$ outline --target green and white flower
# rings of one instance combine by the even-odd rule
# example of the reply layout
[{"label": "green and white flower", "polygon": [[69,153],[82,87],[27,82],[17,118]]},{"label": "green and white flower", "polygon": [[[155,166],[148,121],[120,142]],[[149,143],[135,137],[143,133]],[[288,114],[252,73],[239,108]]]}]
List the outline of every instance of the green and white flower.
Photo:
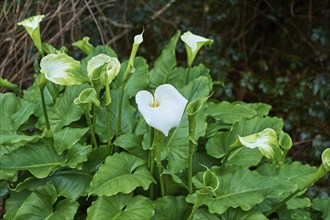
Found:
[{"label": "green and white flower", "polygon": [[40,53],[43,54],[43,50],[42,45],[40,34],[40,23],[44,17],[44,15],[36,15],[38,16],[33,16],[26,19],[18,23],[18,25],[20,25],[24,27],[32,39],[35,45]]},{"label": "green and white flower", "polygon": [[[88,77],[92,80],[102,79],[102,74],[106,74],[103,76],[107,77],[108,83],[109,84],[113,81],[118,74],[120,70],[121,65],[118,59],[113,57],[111,57],[105,54],[97,54],[99,55],[95,56],[88,61],[87,68]],[[102,87],[104,87],[106,82],[104,78],[104,80],[101,80],[102,84]],[[99,68],[105,64],[105,68],[104,71],[102,67],[101,71]]]},{"label": "green and white flower", "polygon": [[212,39],[208,39],[204,37],[197,35],[194,34],[189,31],[186,31],[181,37],[181,39],[185,44],[186,49],[187,53],[188,66],[191,67],[194,60],[198,52],[202,46],[206,45],[210,45],[214,42],[213,41]]},{"label": "green and white flower", "polygon": [[188,101],[176,90],[176,88],[169,84],[165,84],[156,88],[154,96],[149,92],[144,90],[138,92],[136,96],[136,102],[139,110],[148,125],[162,132],[167,137],[170,129],[178,126],[180,122],[185,109],[186,105]]},{"label": "green and white flower", "polygon": [[276,132],[272,129],[271,128],[267,128],[262,131],[248,136],[242,137],[238,136],[239,138],[239,142],[244,146],[250,148],[258,148],[264,156],[270,159],[280,160],[280,158],[276,158],[282,156],[282,152],[279,146],[279,144]]},{"label": "green and white flower", "polygon": [[75,60],[71,57],[64,53],[58,54],[50,54],[46,56],[42,59],[40,63],[41,71],[49,81],[53,82],[53,83],[65,86],[77,85],[85,83],[89,81],[88,77],[81,72],[81,66],[80,62]]},{"label": "green and white flower", "polygon": [[322,154],[322,164],[325,170],[328,172],[330,171],[330,148],[328,148],[324,150]]}]

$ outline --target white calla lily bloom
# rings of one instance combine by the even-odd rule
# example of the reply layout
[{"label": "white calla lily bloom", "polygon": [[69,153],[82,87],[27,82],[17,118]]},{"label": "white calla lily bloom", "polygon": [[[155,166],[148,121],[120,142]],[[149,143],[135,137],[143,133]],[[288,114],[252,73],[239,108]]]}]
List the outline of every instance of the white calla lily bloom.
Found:
[{"label": "white calla lily bloom", "polygon": [[136,96],[136,102],[139,110],[148,125],[162,132],[167,137],[171,128],[178,127],[188,101],[177,91],[175,87],[169,84],[165,84],[156,88],[154,96],[149,92],[145,90],[139,91]]},{"label": "white calla lily bloom", "polygon": [[93,74],[94,70],[105,64],[107,64],[106,67],[106,72],[105,72],[108,79],[108,83],[110,84],[118,74],[120,70],[121,65],[118,59],[113,57],[111,57],[105,54],[97,54],[99,55],[95,56],[88,61],[87,68],[88,77],[91,79],[95,78],[93,76]]},{"label": "white calla lily bloom", "polygon": [[37,15],[28,18],[18,23],[18,25],[20,25],[24,27],[32,39],[35,45],[38,49],[40,53],[43,53],[42,42],[41,43],[40,30],[40,22],[43,20],[44,16],[45,15]]},{"label": "white calla lily bloom", "polygon": [[185,44],[186,49],[187,53],[188,62],[188,66],[191,66],[195,57],[200,49],[203,45],[209,45],[213,43],[213,40],[197,35],[194,34],[189,31],[187,31],[180,37],[181,39]]}]

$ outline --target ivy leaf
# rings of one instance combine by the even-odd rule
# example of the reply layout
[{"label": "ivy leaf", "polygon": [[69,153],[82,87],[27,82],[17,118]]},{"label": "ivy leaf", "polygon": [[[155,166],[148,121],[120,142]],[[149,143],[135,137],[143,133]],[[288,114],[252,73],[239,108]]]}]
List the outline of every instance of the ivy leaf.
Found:
[{"label": "ivy leaf", "polygon": [[180,31],[176,31],[178,32],[172,37],[170,41],[162,51],[161,55],[158,57],[154,64],[153,68],[150,72],[150,87],[155,89],[156,88],[161,85],[164,84],[168,83],[169,79],[169,75],[171,74],[171,70],[177,65],[176,60],[175,51],[178,40],[180,36]]},{"label": "ivy leaf", "polygon": [[97,198],[97,200],[92,203],[91,207],[88,208],[87,213],[87,220],[102,219],[124,219],[122,220],[131,219],[150,219],[154,214],[154,206],[152,202],[147,198],[140,195],[132,197],[132,194],[120,194],[122,193],[109,197],[102,196]]},{"label": "ivy leaf", "polygon": [[28,170],[35,176],[39,178],[44,178],[57,167],[65,165],[65,163],[62,158],[59,157],[57,153],[54,149],[51,141],[40,141],[36,143],[29,143],[26,145],[5,155],[1,158],[0,165],[1,169],[10,171],[13,170],[17,171],[20,170]]},{"label": "ivy leaf", "polygon": [[58,153],[58,154],[62,154],[64,150],[66,150],[72,148],[74,144],[76,144],[81,138],[88,130],[88,128],[75,128],[67,127],[53,134],[54,142],[54,147]]},{"label": "ivy leaf", "polygon": [[95,175],[92,180],[91,185],[90,194],[94,193],[99,196],[109,196],[114,195],[120,192],[125,193],[129,193],[138,187],[142,187],[144,190],[148,189],[150,184],[155,181],[149,171],[145,164],[145,161],[137,157],[124,152],[116,154],[112,156],[108,156],[104,164],[100,166],[99,171]]},{"label": "ivy leaf", "polygon": [[192,208],[190,204],[186,203],[185,198],[184,196],[164,196],[166,197],[161,197],[156,200],[155,203],[156,208],[155,209],[155,214],[152,219],[157,220],[181,219],[188,219],[189,216],[191,212]]}]

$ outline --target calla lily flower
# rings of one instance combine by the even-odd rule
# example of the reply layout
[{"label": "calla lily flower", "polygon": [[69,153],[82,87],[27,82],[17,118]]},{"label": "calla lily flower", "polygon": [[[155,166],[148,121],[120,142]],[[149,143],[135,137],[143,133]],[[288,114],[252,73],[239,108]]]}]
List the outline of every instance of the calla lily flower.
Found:
[{"label": "calla lily flower", "polygon": [[322,154],[322,164],[325,170],[328,172],[330,171],[330,148],[328,148],[324,150]]},{"label": "calla lily flower", "polygon": [[40,34],[40,23],[44,17],[44,15],[36,15],[38,16],[33,16],[26,19],[18,23],[18,25],[20,25],[24,27],[32,39],[35,45],[41,54],[43,54],[43,50],[42,45]]},{"label": "calla lily flower", "polygon": [[198,52],[203,45],[210,45],[214,42],[213,41],[212,39],[208,39],[201,36],[197,35],[194,34],[189,31],[187,31],[180,37],[181,39],[185,44],[186,49],[187,53],[188,66],[191,67],[196,55],[197,55]]},{"label": "calla lily flower", "polygon": [[167,137],[170,129],[178,126],[180,122],[186,106],[188,100],[183,97],[176,89],[176,88],[169,84],[165,84],[156,88],[154,96],[149,92],[144,90],[138,92],[136,96],[136,102],[139,110],[148,125],[162,132]]},{"label": "calla lily flower", "polygon": [[75,60],[71,57],[64,53],[58,54],[50,54],[46,56],[42,59],[40,63],[41,71],[48,80],[56,84],[66,86],[77,85],[85,83],[89,81],[88,77],[81,72],[81,66],[80,62]]},{"label": "calla lily flower", "polygon": [[[96,73],[95,72],[96,69],[104,65],[106,65],[106,69],[105,73],[107,77],[109,85],[111,83],[118,74],[120,70],[121,65],[117,58],[111,57],[105,54],[100,54],[96,56],[95,56],[88,61],[87,68],[88,77],[92,80],[98,79],[100,74]],[[102,86],[105,86],[105,81],[104,81]]]},{"label": "calla lily flower", "polygon": [[269,159],[277,159],[279,158],[275,158],[283,153],[280,149],[276,133],[273,129],[269,128],[266,128],[266,129],[258,133],[243,137],[239,136],[239,140],[242,145],[249,148],[258,148],[264,156],[268,158]]}]

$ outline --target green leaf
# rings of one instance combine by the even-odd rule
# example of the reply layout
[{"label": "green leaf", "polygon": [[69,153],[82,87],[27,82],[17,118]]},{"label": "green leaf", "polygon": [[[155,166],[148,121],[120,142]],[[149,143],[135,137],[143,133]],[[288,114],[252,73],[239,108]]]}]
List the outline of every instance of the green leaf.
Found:
[{"label": "green leaf", "polygon": [[65,220],[69,220],[74,219],[74,217],[76,213],[79,206],[79,204],[77,201],[73,201],[68,199],[65,199],[58,202],[55,209],[53,213],[50,214],[47,219],[50,220],[59,220],[57,219]]},{"label": "green leaf", "polygon": [[190,102],[194,101],[200,98],[208,97],[212,87],[212,81],[208,78],[206,76],[202,76],[189,82],[189,84],[184,87],[183,86],[182,92],[183,96]]},{"label": "green leaf", "polygon": [[322,153],[322,165],[324,169],[328,172],[330,171],[330,148],[325,149]]},{"label": "green leaf", "polygon": [[[135,67],[134,73],[130,74],[129,77],[126,82],[125,87],[125,92],[128,96],[130,98],[136,95],[137,92],[144,89],[148,86],[149,81],[148,72],[148,65],[145,59],[141,57],[136,57],[134,61],[134,69]],[[125,70],[127,65],[127,62],[126,62],[122,64],[122,69]],[[119,75],[118,78],[120,78]]]},{"label": "green leaf", "polygon": [[89,189],[89,185],[92,179],[90,174],[82,171],[76,170],[70,169],[72,170],[59,170],[50,176],[41,179],[33,177],[30,177],[18,184],[15,190],[16,192],[20,192],[26,190],[32,191],[39,187],[44,185],[48,182],[52,183],[56,189],[58,196],[63,196],[68,199],[77,200],[79,197],[87,195]]},{"label": "green leaf", "polygon": [[251,109],[256,111],[258,116],[262,117],[263,116],[267,116],[272,107],[270,107],[272,106],[264,103],[241,103],[243,104],[247,107]]},{"label": "green leaf", "polygon": [[5,204],[6,210],[3,217],[4,217],[4,220],[10,220],[15,219],[15,216],[19,208],[23,203],[26,199],[31,193],[27,191],[19,192],[20,193],[13,191],[10,193],[10,197],[5,200]]},{"label": "green leaf", "polygon": [[158,57],[154,64],[153,68],[150,72],[150,87],[155,89],[157,87],[163,84],[164,84],[168,83],[169,77],[170,74],[172,69],[176,66],[176,58],[175,51],[178,40],[180,36],[180,31],[176,31],[178,32],[172,37],[170,41],[162,51],[161,55]]},{"label": "green leaf", "polygon": [[177,88],[181,88],[185,86],[186,86],[186,82],[188,77],[188,82],[190,82],[195,79],[199,78],[201,76],[207,77],[210,81],[212,81],[211,79],[210,70],[203,65],[204,64],[198,64],[200,65],[189,68],[178,67],[174,67],[168,75],[167,79],[168,81],[167,83],[171,84]]},{"label": "green leaf", "polygon": [[209,103],[208,106],[208,114],[213,117],[217,120],[219,120],[225,123],[233,124],[235,122],[240,120],[244,118],[247,119],[251,118],[257,115],[257,112],[244,104],[237,104],[231,103],[224,101],[225,102],[217,103]]},{"label": "green leaf", "polygon": [[55,188],[50,184],[46,184],[46,185],[37,189],[29,195],[17,211],[15,218],[16,220],[23,219],[66,219],[73,219],[78,207],[78,202],[67,200],[63,200],[59,202],[53,211],[53,205],[57,199],[57,193]]},{"label": "green leaf", "polygon": [[[272,194],[283,194],[283,187],[287,191],[293,191],[297,189],[293,186],[291,186],[291,183],[275,177],[264,177],[257,173],[246,168],[230,167],[213,167],[212,170],[218,177],[220,185],[218,189],[211,195],[207,195],[202,202],[202,204],[207,205],[211,213],[223,214],[231,207],[235,208],[239,207],[246,211],[252,209],[255,205],[260,203]],[[198,173],[193,179],[194,185],[198,188],[203,188],[203,173]],[[187,201],[190,202],[194,202],[194,197],[188,194]]]},{"label": "green leaf", "polygon": [[87,211],[87,220],[93,220],[97,219],[99,220],[116,219],[125,220],[132,219],[130,220],[137,219],[150,219],[154,214],[154,206],[152,202],[147,198],[140,195],[132,197],[132,194],[119,194],[109,197],[98,197],[96,201],[93,202],[91,207]]},{"label": "green leaf", "polygon": [[293,198],[286,202],[286,204],[288,209],[292,209],[305,208],[310,207],[312,204],[311,200],[308,198]]},{"label": "green leaf", "polygon": [[[88,88],[87,87],[86,83],[85,85],[67,87],[64,93],[61,97],[57,98],[54,106],[50,108],[47,109],[49,117],[50,124],[53,132],[55,132],[62,129],[63,127],[68,125],[75,121],[79,120],[83,114],[83,111],[80,106],[74,104],[74,99],[79,96],[80,92],[86,88]],[[42,131],[45,127],[45,123],[43,117],[40,117],[37,125]]]},{"label": "green leaf", "polygon": [[131,134],[127,133],[129,134],[124,134],[119,136],[114,142],[114,145],[119,146],[124,149],[131,154],[139,157],[143,159],[146,159],[148,155],[148,152],[142,149],[142,137],[135,134]]},{"label": "green leaf", "polygon": [[322,212],[322,218],[327,220],[330,219],[330,209],[329,211],[330,203],[330,199],[329,197],[327,198],[315,198],[313,201],[313,209],[317,210]]},{"label": "green leaf", "polygon": [[1,159],[0,164],[1,169],[5,171],[9,171],[28,170],[35,176],[39,178],[44,178],[57,167],[65,165],[65,163],[62,158],[60,158],[54,149],[51,141],[40,141],[36,143],[29,143],[23,147],[20,148],[9,153],[4,155]]},{"label": "green leaf", "polygon": [[[316,167],[313,167],[309,165],[304,165],[299,162],[296,161],[290,164],[285,164],[281,165],[281,166],[278,173],[278,177],[284,180],[288,180],[293,183],[299,187],[299,189],[304,189],[305,184],[314,176],[317,169]],[[275,175],[276,170],[276,166],[271,164],[266,164],[257,169],[257,170],[260,174],[268,176],[272,176]]]},{"label": "green leaf", "polygon": [[54,147],[56,151],[60,154],[64,151],[73,147],[85,134],[88,130],[88,128],[75,128],[67,127],[55,133],[54,134]]},{"label": "green leaf", "polygon": [[110,151],[111,149],[106,145],[102,145],[97,148],[94,148],[92,151],[88,156],[88,157],[87,161],[83,164],[82,169],[84,171],[88,173],[94,173],[105,160],[108,155],[110,155],[111,152]]},{"label": "green leaf", "polygon": [[35,105],[31,102],[26,101],[16,96],[12,93],[3,93],[1,94],[0,95],[0,100],[1,106],[0,110],[1,130],[4,129],[9,129],[12,131],[17,131],[22,124],[26,122],[33,113],[35,108]]},{"label": "green leaf", "polygon": [[189,136],[188,125],[188,119],[187,115],[184,115],[178,127],[171,130],[169,136],[164,138],[162,142],[160,143],[160,147],[162,151],[162,159],[168,160],[167,169],[175,173],[179,173],[183,171],[187,166],[188,157],[189,153],[189,141],[187,137]]},{"label": "green leaf", "polygon": [[219,215],[215,214],[211,214],[206,208],[201,208],[197,209],[197,210],[193,216],[193,220],[220,220]]},{"label": "green leaf", "polygon": [[292,140],[290,136],[286,133],[282,131],[280,131],[279,136],[279,143],[281,147],[282,148],[287,151],[292,147]]},{"label": "green leaf", "polygon": [[67,164],[72,168],[79,168],[78,165],[88,160],[88,155],[92,150],[92,145],[82,145],[78,143],[71,148],[70,148],[65,156],[66,159],[67,157]]},{"label": "green leaf", "polygon": [[87,37],[83,37],[82,40],[77,41],[71,44],[76,47],[85,53],[88,54],[94,49],[94,46],[88,42],[90,38],[86,36]]},{"label": "green leaf", "polygon": [[222,157],[229,152],[229,146],[233,147],[237,147],[236,144],[233,146],[236,141],[238,141],[238,136],[246,136],[260,132],[267,128],[271,128],[276,131],[276,134],[282,130],[284,124],[282,119],[274,117],[268,117],[262,118],[257,117],[247,120],[243,119],[233,124],[232,129],[228,132],[218,132],[215,136],[210,138],[206,146],[207,151],[209,155],[218,158]]},{"label": "green leaf", "polygon": [[142,187],[144,190],[148,189],[150,184],[155,181],[146,166],[145,161],[137,157],[124,152],[116,154],[112,156],[108,156],[104,164],[100,166],[99,171],[95,175],[92,180],[91,185],[90,194],[95,194],[99,196],[109,196],[114,195],[120,192],[125,193],[129,193],[138,187]]},{"label": "green leaf", "polygon": [[[113,136],[116,130],[118,114],[119,110],[121,111],[121,133],[132,133],[136,125],[136,121],[135,116],[136,109],[130,105],[128,97],[126,93],[122,95],[120,87],[119,88],[111,90],[111,99],[112,101],[110,106],[111,112],[111,133]],[[101,107],[97,109],[96,127],[95,129],[97,134],[100,138],[103,143],[107,142],[107,132],[108,127],[107,122],[107,112],[106,108]],[[120,105],[119,104],[122,100],[122,108],[118,109]]]},{"label": "green leaf", "polygon": [[161,197],[156,200],[155,203],[156,208],[155,209],[155,214],[152,219],[157,220],[168,220],[172,219],[175,220],[184,219],[188,219],[190,213],[192,208],[190,204],[186,203],[185,198],[184,196],[164,196],[166,197]]},{"label": "green leaf", "polygon": [[269,219],[260,212],[256,210],[252,209],[248,211],[244,211],[238,208],[235,209],[231,208],[227,210],[227,212],[221,215],[220,218],[222,220],[229,220],[238,219],[243,220],[241,219],[248,220],[266,220]]},{"label": "green leaf", "polygon": [[228,158],[226,162],[226,166],[231,165],[236,165],[244,167],[248,167],[255,166],[259,164],[263,157],[260,151],[256,149],[240,148],[236,150],[228,157]]}]

